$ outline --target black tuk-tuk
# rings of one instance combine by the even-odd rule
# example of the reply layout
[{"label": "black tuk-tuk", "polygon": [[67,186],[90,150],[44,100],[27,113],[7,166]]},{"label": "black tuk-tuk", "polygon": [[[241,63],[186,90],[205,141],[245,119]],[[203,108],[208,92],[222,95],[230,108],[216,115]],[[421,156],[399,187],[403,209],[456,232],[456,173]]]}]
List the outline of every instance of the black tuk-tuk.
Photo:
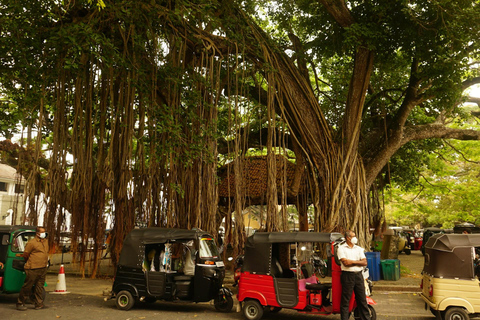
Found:
[{"label": "black tuk-tuk", "polygon": [[480,283],[479,279],[480,275],[480,234],[438,234],[431,237],[428,241],[426,245],[424,268],[422,272],[423,276],[421,285],[422,289],[422,297],[425,302],[425,306],[430,309],[437,319],[448,320],[467,320],[471,317],[480,316]]},{"label": "black tuk-tuk", "polygon": [[415,244],[415,233],[416,233],[414,229],[403,229],[400,233],[405,237],[406,241],[405,246],[403,250],[406,253],[404,254],[410,255],[412,250],[414,250]]},{"label": "black tuk-tuk", "polygon": [[115,298],[117,307],[122,310],[128,310],[134,305],[135,301],[153,302],[158,299],[167,300],[179,300],[195,302],[206,302],[214,299],[216,311],[230,312],[233,306],[233,293],[222,285],[225,274],[224,264],[219,254],[213,236],[201,230],[193,230],[158,228],[144,228],[133,230],[125,239],[119,260],[113,285],[111,298]]}]

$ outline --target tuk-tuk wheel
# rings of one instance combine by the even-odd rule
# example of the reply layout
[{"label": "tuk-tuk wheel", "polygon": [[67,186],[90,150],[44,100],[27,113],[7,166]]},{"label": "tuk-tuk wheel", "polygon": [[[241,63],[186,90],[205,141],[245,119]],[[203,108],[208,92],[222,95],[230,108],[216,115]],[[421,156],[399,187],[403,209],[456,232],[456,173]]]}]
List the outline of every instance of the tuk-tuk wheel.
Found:
[{"label": "tuk-tuk wheel", "polygon": [[445,314],[445,320],[468,320],[470,319],[468,313],[462,308],[456,307],[452,307],[447,310]]},{"label": "tuk-tuk wheel", "polygon": [[406,255],[410,255],[411,253],[411,249],[404,249],[404,251]]},{"label": "tuk-tuk wheel", "polygon": [[[368,308],[370,315],[371,320],[376,320],[376,312],[372,305],[368,305]],[[355,308],[353,311],[353,316],[355,320],[357,320],[361,319],[361,318],[358,312],[358,308]]]},{"label": "tuk-tuk wheel", "polygon": [[262,318],[263,314],[263,306],[256,300],[249,300],[244,302],[242,312],[243,310],[244,317],[249,320],[258,320]]},{"label": "tuk-tuk wheel", "polygon": [[119,292],[116,296],[116,305],[118,309],[126,311],[131,309],[133,306],[135,302],[135,300],[132,295],[129,291],[124,290]]},{"label": "tuk-tuk wheel", "polygon": [[227,313],[232,311],[233,305],[234,304],[233,299],[231,296],[226,295],[222,296],[224,295],[217,297],[214,302],[215,309],[220,312]]}]

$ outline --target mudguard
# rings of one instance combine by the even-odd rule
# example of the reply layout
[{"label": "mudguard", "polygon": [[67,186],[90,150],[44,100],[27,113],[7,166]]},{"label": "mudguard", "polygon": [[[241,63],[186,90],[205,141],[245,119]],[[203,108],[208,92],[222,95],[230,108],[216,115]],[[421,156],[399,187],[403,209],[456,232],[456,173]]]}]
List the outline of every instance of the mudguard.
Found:
[{"label": "mudguard", "polygon": [[223,287],[219,289],[219,295],[233,296],[233,293],[229,288]]},{"label": "mudguard", "polygon": [[377,303],[369,296],[367,296],[366,299],[368,305],[376,305]]},{"label": "mudguard", "polygon": [[468,301],[466,299],[454,297],[447,297],[438,303],[436,309],[440,311],[446,310],[449,307],[453,306],[458,307],[462,307],[466,309],[468,313],[472,313],[476,312],[472,304]]},{"label": "mudguard", "polygon": [[115,297],[120,291],[125,290],[129,291],[133,296],[134,298],[138,298],[140,296],[136,287],[130,284],[124,283],[123,283],[115,286],[112,291],[111,298]]},{"label": "mudguard", "polygon": [[244,290],[241,295],[237,295],[237,297],[240,303],[246,299],[254,299],[259,301],[259,302],[262,306],[266,306],[267,304],[267,300],[265,296],[259,292],[258,291],[250,290]]}]

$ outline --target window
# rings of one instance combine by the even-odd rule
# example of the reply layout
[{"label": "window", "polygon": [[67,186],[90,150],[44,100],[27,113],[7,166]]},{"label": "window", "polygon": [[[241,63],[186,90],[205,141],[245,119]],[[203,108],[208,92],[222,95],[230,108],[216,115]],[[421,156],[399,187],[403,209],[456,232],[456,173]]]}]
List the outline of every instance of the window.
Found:
[{"label": "window", "polygon": [[199,254],[201,259],[210,258],[216,258],[219,256],[217,248],[214,239],[210,238],[202,238],[200,242],[200,250]]},{"label": "window", "polygon": [[20,194],[18,193],[23,194],[24,192],[25,186],[20,184],[15,184],[15,193]]},{"label": "window", "polygon": [[0,182],[0,192],[7,192],[7,183],[5,182]]},{"label": "window", "polygon": [[23,232],[15,237],[12,246],[12,251],[17,252],[23,252],[28,241],[34,238],[36,234],[36,232]]}]

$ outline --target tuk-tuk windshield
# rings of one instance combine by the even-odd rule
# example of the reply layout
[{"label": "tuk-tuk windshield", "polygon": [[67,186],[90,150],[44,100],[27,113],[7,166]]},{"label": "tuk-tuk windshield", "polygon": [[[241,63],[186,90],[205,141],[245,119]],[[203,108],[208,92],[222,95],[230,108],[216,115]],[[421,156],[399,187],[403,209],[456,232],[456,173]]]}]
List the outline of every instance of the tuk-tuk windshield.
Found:
[{"label": "tuk-tuk windshield", "polygon": [[199,255],[201,259],[212,258],[217,258],[219,255],[217,247],[213,238],[201,238],[200,242],[200,246]]},{"label": "tuk-tuk windshield", "polygon": [[23,252],[28,241],[34,238],[36,234],[34,231],[32,232],[23,232],[15,236],[15,237],[12,244],[12,251],[15,252]]}]

